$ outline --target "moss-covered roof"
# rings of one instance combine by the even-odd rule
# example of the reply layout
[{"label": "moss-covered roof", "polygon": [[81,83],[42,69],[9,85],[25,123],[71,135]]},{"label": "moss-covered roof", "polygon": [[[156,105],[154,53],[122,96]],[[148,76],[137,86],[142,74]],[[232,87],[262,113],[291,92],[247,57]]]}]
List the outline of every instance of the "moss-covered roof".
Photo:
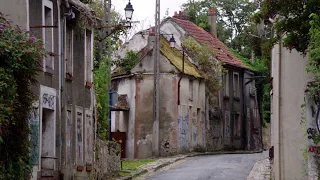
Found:
[{"label": "moss-covered roof", "polygon": [[[169,43],[165,38],[161,37],[160,40],[160,50],[163,55],[180,71],[182,72],[182,54],[179,50],[171,48]],[[185,57],[184,66],[184,74],[190,75],[195,77],[197,78],[201,77],[195,65],[194,65],[189,61],[187,57]]]}]

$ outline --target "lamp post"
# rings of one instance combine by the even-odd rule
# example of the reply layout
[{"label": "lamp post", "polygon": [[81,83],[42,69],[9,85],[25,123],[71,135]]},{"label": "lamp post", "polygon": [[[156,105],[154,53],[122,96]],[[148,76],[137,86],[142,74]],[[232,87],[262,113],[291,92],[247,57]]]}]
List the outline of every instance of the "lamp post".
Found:
[{"label": "lamp post", "polygon": [[[113,26],[110,25],[111,19],[111,0],[108,0],[108,7],[106,1],[107,0],[104,0],[104,12],[103,25],[105,25],[107,20],[106,16],[108,11],[108,25],[106,26],[101,26],[101,25],[97,28],[100,30],[98,39],[100,43],[99,46],[99,60],[101,60],[103,52],[103,46],[105,46],[105,39],[111,35],[125,28],[131,28],[131,23],[132,17],[134,10],[130,0],[124,9],[125,11],[125,19],[126,17],[125,25],[121,24]],[[110,87],[111,84],[111,80],[109,81],[110,85],[107,87],[109,94],[109,109],[108,113],[109,117],[109,130],[108,139],[112,141],[111,124],[111,118],[112,118],[111,114],[113,102],[112,101],[112,94],[113,94]],[[111,77],[111,72],[110,68],[105,70],[109,72],[109,77]],[[106,34],[104,30],[102,29],[107,29],[107,33]],[[108,62],[109,65],[111,65],[111,62]]]}]

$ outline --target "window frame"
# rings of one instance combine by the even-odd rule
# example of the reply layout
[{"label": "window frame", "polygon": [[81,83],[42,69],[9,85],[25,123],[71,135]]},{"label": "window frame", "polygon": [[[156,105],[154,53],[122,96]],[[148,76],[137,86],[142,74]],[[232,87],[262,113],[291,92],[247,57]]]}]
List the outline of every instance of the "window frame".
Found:
[{"label": "window frame", "polygon": [[[50,25],[52,26],[54,21],[52,20],[54,19],[53,15],[53,5],[52,1],[46,0],[42,0],[42,25],[45,26],[47,25],[46,18],[46,8],[50,9],[51,20]],[[43,71],[48,73],[53,74],[54,70],[54,56],[53,56],[49,54],[48,56],[43,59],[43,64],[42,62],[43,67]],[[52,28],[50,28],[51,30],[51,47],[50,49],[46,48],[46,30],[50,29],[48,28],[42,28],[42,38],[44,43],[43,45],[46,50],[52,53],[54,52],[54,32]],[[51,66],[48,66],[47,58],[51,58]]]},{"label": "window frame", "polygon": [[[233,72],[233,90],[234,94],[233,94],[235,98],[240,98],[240,79],[239,72]],[[235,78],[236,80],[235,76],[237,76],[237,84],[236,82]]]},{"label": "window frame", "polygon": [[[74,42],[74,31],[72,27],[71,26],[67,26],[67,22],[66,22],[64,31],[65,33],[65,38],[64,36],[65,44],[64,42],[65,47],[64,49],[65,57],[64,55],[65,65],[65,78],[72,78],[73,76],[74,51],[74,46],[73,48]],[[69,33],[70,43],[69,41],[68,36],[67,38],[67,33]],[[67,48],[68,44],[69,42],[70,44],[70,48],[71,49]],[[70,62],[72,63],[68,63],[68,61]],[[67,77],[70,76],[72,77]]]},{"label": "window frame", "polygon": [[[86,86],[91,86],[91,85],[93,81],[93,72],[92,74],[93,67],[93,30],[86,29],[85,32],[84,37],[85,35],[84,40],[85,45],[84,52],[84,66],[85,74],[84,78],[85,82],[84,82]],[[91,34],[90,35],[90,52],[88,52],[87,47],[88,43],[86,42],[88,41],[87,36],[88,30]],[[90,53],[90,61],[89,59],[90,64],[89,64],[91,71],[88,72],[88,63],[87,65],[88,59],[88,53]],[[88,74],[89,73],[91,74]]]},{"label": "window frame", "polygon": [[223,92],[224,94],[222,95],[229,97],[230,95],[229,90],[230,92],[229,87],[229,72],[228,72],[224,74],[223,77],[224,91]]},{"label": "window frame", "polygon": [[192,101],[193,101],[193,96],[194,92],[193,94],[194,87],[193,89],[194,84],[192,79],[189,79],[189,100]]}]

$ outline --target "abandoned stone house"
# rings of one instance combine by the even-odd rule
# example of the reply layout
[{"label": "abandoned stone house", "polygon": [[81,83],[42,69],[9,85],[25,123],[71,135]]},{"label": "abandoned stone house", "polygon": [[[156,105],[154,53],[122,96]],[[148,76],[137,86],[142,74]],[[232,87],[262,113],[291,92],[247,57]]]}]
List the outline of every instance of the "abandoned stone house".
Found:
[{"label": "abandoned stone house", "polygon": [[[95,123],[93,118],[94,100],[94,94],[92,86],[93,77],[92,73],[93,49],[93,27],[90,23],[93,12],[78,0],[41,0],[33,1],[9,0],[11,1],[0,1],[0,11],[5,14],[8,14],[11,20],[23,29],[28,30],[38,38],[43,39],[45,48],[49,54],[41,61],[43,69],[37,76],[38,84],[32,87],[33,92],[40,97],[35,101],[30,120],[31,133],[30,136],[32,144],[32,158],[33,170],[31,179],[51,178],[56,179],[60,178],[69,179],[88,178],[92,175],[92,171],[94,163],[94,155],[93,150],[95,139]],[[82,28],[75,28],[77,23],[84,19],[86,19],[86,25]]]},{"label": "abandoned stone house", "polygon": [[[164,44],[169,45],[167,41],[162,40],[161,44],[160,79],[160,155],[164,156],[186,151],[203,150],[211,151],[216,150],[258,150],[262,150],[261,123],[254,81],[254,72],[245,64],[227,49],[223,43],[217,39],[215,27],[215,10],[210,9],[208,15],[212,29],[211,34],[189,21],[182,12],[166,19],[161,24],[161,33],[174,35],[179,50],[182,41],[190,37],[200,44],[207,43],[211,46],[213,51],[217,52],[216,59],[222,62],[227,73],[222,76],[223,89],[219,92],[218,103],[218,111],[208,104],[205,92],[205,83],[202,79],[191,74],[182,77],[180,88],[178,84],[181,73],[182,57],[178,54],[174,59],[166,53],[177,50],[164,51]],[[112,79],[113,91],[115,91],[125,99],[121,104],[127,108],[114,107],[118,111],[113,112],[112,127],[113,132],[119,131],[125,133],[125,158],[144,158],[152,156],[152,121],[153,85],[153,58],[151,50],[146,56],[142,56],[139,62],[129,73],[121,74],[113,74]],[[152,36],[143,30],[134,35],[132,39],[124,45],[118,54],[123,57],[126,51],[133,50],[141,53],[148,49],[152,49]],[[189,65],[197,70],[196,66],[190,58]]]},{"label": "abandoned stone house", "polygon": [[[192,23],[183,12],[175,13],[173,17],[169,17],[162,22],[161,30],[166,33],[174,34],[176,40],[180,45],[182,40],[191,37],[199,43],[201,44],[206,43],[211,46],[216,53],[216,59],[222,62],[224,67],[228,72],[222,76],[223,88],[220,93],[218,100],[219,113],[215,113],[220,117],[214,117],[212,113],[208,113],[209,122],[212,123],[210,131],[209,148],[216,150],[227,149],[258,150],[262,150],[261,122],[254,79],[255,72],[226,48],[226,46],[222,42],[218,40],[216,26],[216,9],[210,8],[208,11],[208,21],[210,25],[210,33]],[[214,111],[211,108],[209,112]]]},{"label": "abandoned stone house", "polygon": [[[159,152],[161,156],[164,156],[192,150],[198,148],[205,148],[205,125],[205,84],[196,67],[187,59],[185,59],[184,66],[184,75],[181,74],[182,70],[182,55],[180,51],[171,48],[168,41],[163,36],[160,40],[160,50],[161,54],[160,61],[160,109]],[[156,38],[152,34],[143,39],[146,46],[140,50],[140,61],[131,69],[130,73],[117,73],[115,70],[112,77],[112,87],[114,91],[117,91],[120,96],[126,97],[125,103],[122,102],[112,109],[117,110],[113,114],[113,131],[126,132],[126,137],[125,158],[148,158],[153,156],[152,146],[153,126],[153,64],[154,63],[152,42]],[[133,39],[141,40],[142,34],[136,34]],[[181,105],[178,105],[179,101]]]}]

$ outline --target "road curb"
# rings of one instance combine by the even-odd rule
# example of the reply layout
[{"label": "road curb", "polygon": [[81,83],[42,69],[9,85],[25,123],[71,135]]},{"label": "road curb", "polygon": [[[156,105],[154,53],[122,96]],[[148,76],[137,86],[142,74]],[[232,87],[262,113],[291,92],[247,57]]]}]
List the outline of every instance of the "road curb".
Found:
[{"label": "road curb", "polygon": [[148,169],[144,169],[137,172],[129,176],[123,177],[115,180],[130,180],[138,176],[143,175],[149,172],[155,172],[162,168],[179,161],[185,159],[189,157],[204,156],[209,155],[213,155],[230,154],[249,154],[260,153],[264,151],[221,151],[219,152],[212,152],[196,153],[184,155],[183,156],[171,161],[164,162],[153,168],[149,170]]}]

